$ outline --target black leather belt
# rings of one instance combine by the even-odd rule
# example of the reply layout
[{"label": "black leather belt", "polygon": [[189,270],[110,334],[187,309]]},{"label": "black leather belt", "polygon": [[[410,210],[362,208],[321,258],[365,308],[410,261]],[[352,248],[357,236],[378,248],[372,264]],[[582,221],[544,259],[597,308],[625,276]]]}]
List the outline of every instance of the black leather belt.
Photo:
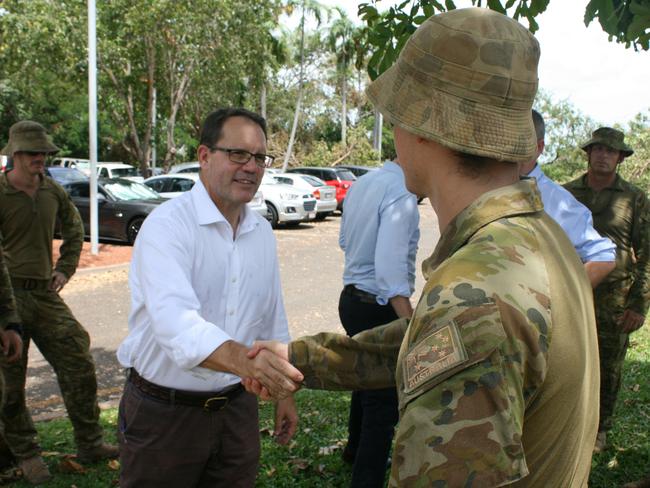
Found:
[{"label": "black leather belt", "polygon": [[140,376],[134,368],[130,368],[128,379],[138,390],[156,399],[169,403],[202,408],[209,411],[217,411],[221,410],[225,407],[240,394],[245,390],[240,383],[228,389],[217,392],[195,392],[173,389],[158,385],[147,380]]},{"label": "black leather belt", "polygon": [[356,297],[362,302],[366,303],[377,304],[376,295],[369,293],[359,289],[354,285],[350,284],[345,286],[343,292],[347,295]]},{"label": "black leather belt", "polygon": [[51,280],[47,280],[27,278],[23,278],[11,277],[12,287],[18,290],[25,290],[29,291],[34,290],[48,290]]}]

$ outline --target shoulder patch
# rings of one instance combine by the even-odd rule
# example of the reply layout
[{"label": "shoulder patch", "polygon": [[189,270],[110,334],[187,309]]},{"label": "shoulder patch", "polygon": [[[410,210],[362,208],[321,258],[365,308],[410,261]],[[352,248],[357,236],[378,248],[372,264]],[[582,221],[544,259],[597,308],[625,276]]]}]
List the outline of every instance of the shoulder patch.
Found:
[{"label": "shoulder patch", "polygon": [[429,379],[468,361],[468,355],[460,335],[458,326],[453,320],[437,329],[418,344],[406,357],[404,372],[404,392],[408,394],[415,390]]}]

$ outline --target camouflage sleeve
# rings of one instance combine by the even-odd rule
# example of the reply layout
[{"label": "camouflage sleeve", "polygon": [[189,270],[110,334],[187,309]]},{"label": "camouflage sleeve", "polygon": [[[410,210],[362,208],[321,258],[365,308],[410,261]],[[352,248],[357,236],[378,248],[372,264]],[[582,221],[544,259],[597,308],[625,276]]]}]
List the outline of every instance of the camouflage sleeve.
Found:
[{"label": "camouflage sleeve", "polygon": [[650,303],[650,204],[644,193],[638,192],[635,208],[635,212],[632,235],[632,245],[636,259],[633,272],[633,283],[627,297],[626,309],[627,308],[645,316],[648,310]]},{"label": "camouflage sleeve", "polygon": [[289,344],[289,360],[305,375],[304,386],[315,389],[340,390],[373,389],[395,387],[395,369],[399,351],[408,323],[408,319],[399,319],[388,324],[361,332],[351,338],[341,334],[323,333],[298,339]]},{"label": "camouflage sleeve", "polygon": [[9,274],[4,261],[4,254],[2,251],[2,237],[0,234],[0,328],[4,329],[10,324],[19,324],[20,322],[18,315],[12,286]]},{"label": "camouflage sleeve", "polygon": [[83,226],[79,212],[70,198],[63,188],[60,188],[60,203],[58,216],[61,226],[62,243],[60,247],[60,256],[55,266],[55,270],[63,273],[69,278],[74,274],[78,265],[82,248],[84,236],[84,231]]}]

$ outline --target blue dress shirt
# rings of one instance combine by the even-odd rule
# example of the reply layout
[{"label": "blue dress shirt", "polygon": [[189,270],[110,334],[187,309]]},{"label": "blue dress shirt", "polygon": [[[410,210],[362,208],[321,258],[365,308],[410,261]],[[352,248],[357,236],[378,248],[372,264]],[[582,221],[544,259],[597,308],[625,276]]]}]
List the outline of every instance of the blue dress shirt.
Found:
[{"label": "blue dress shirt", "polygon": [[389,299],[398,296],[410,297],[413,293],[415,280],[415,261],[419,236],[419,216],[416,196],[406,190],[402,168],[392,161],[386,161],[382,168],[368,173],[359,178],[348,191],[344,203],[342,220],[340,229],[339,244],[345,255],[345,267],[343,277],[344,286],[351,284],[362,290],[377,296],[377,302],[382,305],[387,304]]},{"label": "blue dress shirt", "polygon": [[579,202],[564,188],[547,177],[538,165],[527,176],[536,178],[538,187],[540,191],[545,210],[564,230],[575,248],[583,263],[591,261],[615,261],[616,253],[616,245],[609,239],[600,235],[593,227],[592,215],[589,209]]}]

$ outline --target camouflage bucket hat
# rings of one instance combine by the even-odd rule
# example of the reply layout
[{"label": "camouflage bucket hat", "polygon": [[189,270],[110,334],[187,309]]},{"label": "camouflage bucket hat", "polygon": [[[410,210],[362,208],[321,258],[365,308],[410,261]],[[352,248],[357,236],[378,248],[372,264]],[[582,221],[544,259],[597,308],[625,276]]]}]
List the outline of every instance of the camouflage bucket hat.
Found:
[{"label": "camouflage bucket hat", "polygon": [[9,140],[6,146],[2,149],[1,153],[6,156],[13,157],[14,153],[22,151],[39,153],[54,154],[60,150],[57,146],[53,144],[44,127],[39,123],[27,120],[23,120],[12,125],[9,131]]},{"label": "camouflage bucket hat", "polygon": [[530,110],[538,87],[537,67],[540,53],[539,44],[532,34],[517,22],[499,13],[484,8],[468,8],[455,10],[430,17],[409,39],[395,64],[369,85],[366,92],[370,100],[389,121],[412,133],[437,142],[454,150],[504,161],[519,162],[532,160],[536,153],[536,138]]},{"label": "camouflage bucket hat", "polygon": [[607,127],[601,127],[594,131],[590,140],[580,147],[586,152],[589,147],[594,144],[602,144],[616,150],[620,151],[623,155],[625,157],[631,156],[634,152],[632,148],[625,144],[624,139],[624,133],[615,129]]}]

